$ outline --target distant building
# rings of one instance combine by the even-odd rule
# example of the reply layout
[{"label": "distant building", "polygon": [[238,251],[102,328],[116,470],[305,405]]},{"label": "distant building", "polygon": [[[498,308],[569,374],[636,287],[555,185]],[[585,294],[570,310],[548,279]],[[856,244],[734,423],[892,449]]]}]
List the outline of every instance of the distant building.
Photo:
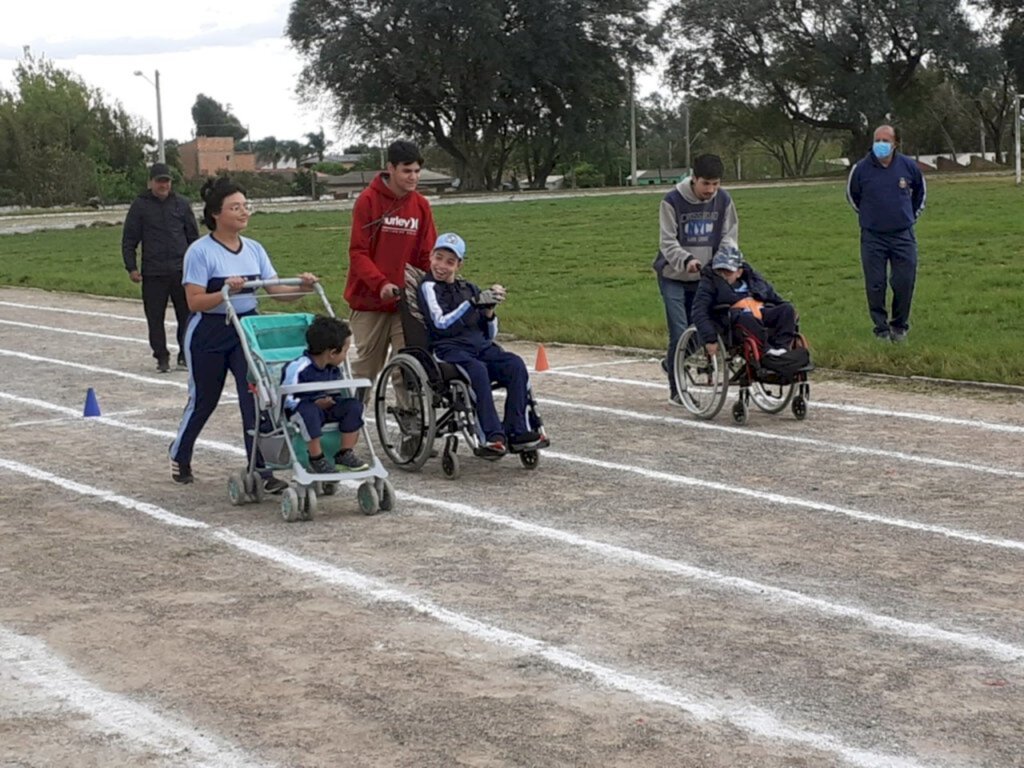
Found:
[{"label": "distant building", "polygon": [[690,175],[689,170],[684,168],[671,168],[666,169],[638,170],[635,185],[631,177],[627,177],[629,184],[636,186],[663,185],[674,185]]},{"label": "distant building", "polygon": [[[345,198],[357,195],[361,191],[370,184],[379,171],[354,171],[340,175],[332,175],[318,174],[322,188],[326,190],[325,194],[340,198]],[[421,170],[418,188],[421,192],[432,191],[436,193],[451,187],[453,180],[451,176],[423,169]]]},{"label": "distant building", "polygon": [[205,137],[201,136],[179,146],[179,150],[183,173],[186,179],[192,179],[215,175],[219,171],[256,171],[255,153],[249,152],[236,152],[233,137]]}]

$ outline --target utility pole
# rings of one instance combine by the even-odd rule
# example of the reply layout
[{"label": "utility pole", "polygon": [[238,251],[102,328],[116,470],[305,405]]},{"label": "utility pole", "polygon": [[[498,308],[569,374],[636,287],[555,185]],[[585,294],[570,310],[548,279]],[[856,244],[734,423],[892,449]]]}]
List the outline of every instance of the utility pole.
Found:
[{"label": "utility pole", "polygon": [[155,82],[150,80],[142,71],[136,70],[133,74],[142,78],[154,86],[156,94],[157,114],[158,146],[158,161],[162,163],[166,162],[165,148],[162,119],[162,110],[160,86],[160,75],[159,70],[155,70]]},{"label": "utility pole", "polygon": [[1015,173],[1016,185],[1021,185],[1022,181],[1021,156],[1021,96],[1018,94],[1015,98],[1014,122],[1015,128]]},{"label": "utility pole", "polygon": [[637,187],[637,172],[636,135],[635,87],[634,77],[632,67],[630,70],[630,112],[631,116],[630,125],[630,149],[631,171],[631,186]]},{"label": "utility pole", "polygon": [[684,139],[686,148],[685,151],[685,163],[687,172],[689,172],[691,168],[690,132],[690,112],[688,102],[683,102],[684,116]]}]

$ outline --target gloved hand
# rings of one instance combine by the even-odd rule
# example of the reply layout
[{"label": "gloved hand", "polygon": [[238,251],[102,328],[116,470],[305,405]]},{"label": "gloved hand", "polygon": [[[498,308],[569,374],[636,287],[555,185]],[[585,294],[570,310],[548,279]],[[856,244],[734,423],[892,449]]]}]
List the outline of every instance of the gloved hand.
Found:
[{"label": "gloved hand", "polygon": [[501,284],[495,284],[490,287],[490,291],[491,291],[495,298],[497,303],[500,303],[507,299],[506,289]]},{"label": "gloved hand", "polygon": [[475,306],[480,307],[492,307],[504,299],[498,299],[495,293],[492,289],[485,289],[472,299],[470,303]]}]

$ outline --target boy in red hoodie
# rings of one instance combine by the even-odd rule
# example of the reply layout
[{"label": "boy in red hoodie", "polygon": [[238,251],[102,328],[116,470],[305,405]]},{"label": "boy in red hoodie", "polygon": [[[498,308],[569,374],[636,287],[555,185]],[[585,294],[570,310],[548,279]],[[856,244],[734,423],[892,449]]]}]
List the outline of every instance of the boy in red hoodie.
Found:
[{"label": "boy in red hoodie", "polygon": [[430,206],[425,197],[416,191],[423,159],[417,146],[409,141],[397,141],[388,146],[387,166],[359,196],[354,207],[349,250],[349,266],[344,296],[351,310],[350,324],[357,353],[350,368],[355,377],[374,380],[388,359],[389,349],[396,350],[404,347],[404,338],[397,306],[397,296],[404,283],[405,264],[410,263],[423,270],[429,270],[430,253],[437,236]]}]

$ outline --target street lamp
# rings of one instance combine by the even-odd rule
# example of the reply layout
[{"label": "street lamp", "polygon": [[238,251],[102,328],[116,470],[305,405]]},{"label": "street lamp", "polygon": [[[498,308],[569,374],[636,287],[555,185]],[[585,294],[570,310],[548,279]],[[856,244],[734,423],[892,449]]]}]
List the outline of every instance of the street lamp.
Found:
[{"label": "street lamp", "polygon": [[160,75],[159,70],[154,70],[155,76],[155,82],[151,80],[140,70],[135,70],[134,75],[142,78],[154,86],[156,92],[157,114],[158,148],[158,160],[162,163],[166,163],[165,149],[162,120],[162,110],[160,90]]}]

